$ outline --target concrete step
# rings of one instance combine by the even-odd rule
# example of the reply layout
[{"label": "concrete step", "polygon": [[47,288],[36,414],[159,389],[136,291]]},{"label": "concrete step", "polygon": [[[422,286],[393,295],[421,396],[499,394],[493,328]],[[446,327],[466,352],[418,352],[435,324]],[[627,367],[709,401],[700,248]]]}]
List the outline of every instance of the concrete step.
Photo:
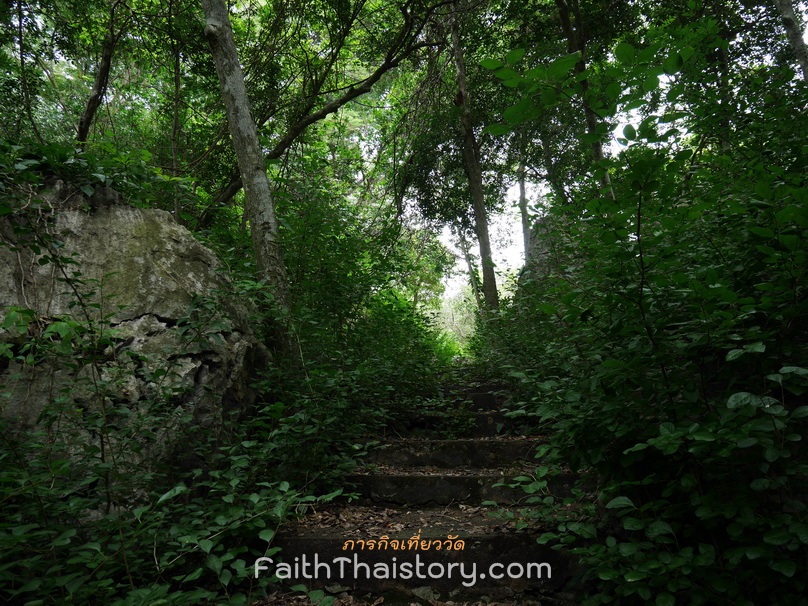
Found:
[{"label": "concrete step", "polygon": [[504,413],[497,411],[490,411],[486,412],[479,412],[475,413],[475,424],[472,435],[476,437],[490,437],[502,434],[507,426],[507,419]]},{"label": "concrete step", "polygon": [[500,411],[477,412],[466,410],[459,410],[456,414],[448,413],[441,414],[435,413],[418,414],[404,420],[392,424],[389,432],[402,438],[440,439],[450,437],[492,437],[502,434],[507,426],[507,417]]},{"label": "concrete step", "polygon": [[[335,594],[348,590],[355,595],[370,593],[385,594],[387,603],[393,595],[414,596],[424,599],[482,596],[513,599],[516,595],[546,595],[558,591],[570,575],[571,564],[567,555],[536,544],[536,533],[518,532],[503,527],[503,522],[493,519],[481,508],[452,508],[404,510],[351,506],[345,508],[347,529],[331,526],[340,523],[341,512],[336,511],[325,526],[312,522],[287,529],[274,542],[282,551],[272,560],[286,562],[292,578],[285,580],[290,584],[302,583],[311,588],[326,588]],[[356,516],[365,514],[367,525],[357,528]]]},{"label": "concrete step", "polygon": [[369,452],[363,460],[364,463],[404,467],[431,466],[442,468],[476,467],[480,468],[497,466],[506,463],[533,459],[533,454],[541,439],[525,437],[495,439],[472,438],[449,440],[412,439],[390,441]]},{"label": "concrete step", "polygon": [[505,401],[504,397],[499,396],[491,391],[472,391],[456,395],[455,402],[467,403],[470,410],[476,411],[487,412],[499,410],[502,405]]},{"label": "concrete step", "polygon": [[444,393],[444,397],[459,402],[466,402],[471,410],[483,411],[498,410],[506,400],[504,394],[506,389],[502,385],[491,383],[477,384],[479,385],[449,387]]},{"label": "concrete step", "polygon": [[[497,485],[513,483],[512,479],[523,474],[517,471],[505,471],[493,469],[479,469],[463,470],[453,474],[442,473],[438,470],[418,474],[406,469],[386,468],[378,473],[358,473],[349,475],[345,479],[348,484],[354,486],[362,501],[371,503],[416,506],[447,505],[460,503],[477,504],[487,501],[495,501],[499,503],[513,503],[528,496],[522,488]],[[574,482],[573,474],[562,474],[547,480],[547,488],[538,493],[562,497],[569,496]]]}]

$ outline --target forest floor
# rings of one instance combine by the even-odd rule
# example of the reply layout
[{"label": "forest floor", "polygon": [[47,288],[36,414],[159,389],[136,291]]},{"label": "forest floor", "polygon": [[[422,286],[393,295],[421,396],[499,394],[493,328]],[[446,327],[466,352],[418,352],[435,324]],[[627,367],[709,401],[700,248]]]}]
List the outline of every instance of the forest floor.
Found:
[{"label": "forest floor", "polygon": [[[348,556],[367,562],[374,574],[365,576],[340,573],[327,581],[316,579],[290,579],[289,586],[305,583],[311,594],[315,590],[315,602],[301,592],[279,591],[252,606],[303,606],[330,604],[337,606],[488,606],[547,605],[570,606],[576,602],[563,588],[572,571],[567,557],[536,542],[536,537],[550,527],[561,508],[562,496],[568,495],[573,478],[562,473],[541,488],[541,497],[551,497],[540,520],[523,515],[524,501],[530,496],[518,484],[543,479],[536,476],[535,450],[544,441],[540,435],[526,435],[510,427],[501,408],[504,400],[493,385],[457,387],[445,401],[442,414],[430,408],[399,425],[389,428],[391,437],[371,449],[356,472],[344,480],[360,497],[352,502],[333,503],[312,508],[304,516],[284,527],[277,541],[286,562],[311,560],[316,554],[322,563]],[[382,579],[374,578],[376,566],[402,565],[422,558],[425,567],[475,566],[474,583],[460,583],[466,576],[397,579],[395,573]],[[547,575],[530,580],[518,577],[495,580],[481,571],[492,571],[491,565],[526,570],[529,563],[545,564]],[[465,546],[452,550],[449,538],[463,540]]]}]

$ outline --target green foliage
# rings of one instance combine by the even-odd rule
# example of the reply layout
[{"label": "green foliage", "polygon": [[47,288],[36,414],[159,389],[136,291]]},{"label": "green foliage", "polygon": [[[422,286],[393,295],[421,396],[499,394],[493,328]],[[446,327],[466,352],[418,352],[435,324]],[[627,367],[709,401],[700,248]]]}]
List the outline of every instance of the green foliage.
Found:
[{"label": "green foliage", "polygon": [[[78,370],[77,380],[64,388],[40,413],[39,430],[22,432],[3,421],[0,455],[0,497],[4,514],[0,541],[2,598],[22,603],[137,604],[160,599],[166,604],[245,603],[264,594],[270,579],[254,579],[252,564],[255,558],[278,551],[268,544],[281,524],[298,506],[333,499],[339,492],[318,499],[290,486],[273,463],[279,460],[278,447],[300,448],[304,441],[285,442],[268,429],[275,421],[273,408],[258,413],[247,426],[235,418],[226,426],[230,433],[188,436],[182,448],[182,427],[192,420],[170,403],[182,394],[172,387],[172,367],[154,368],[150,375],[157,387],[154,399],[133,404],[114,400],[130,371],[125,361],[101,367],[98,352],[113,343],[100,322],[87,323],[69,319],[51,321],[39,337],[2,351],[22,372],[61,363]],[[181,326],[192,349],[196,340],[211,338],[217,329],[210,325],[210,306],[202,302]],[[40,321],[31,310],[8,309],[2,327],[14,337],[27,334],[32,323]],[[169,445],[176,451],[157,454]],[[191,460],[203,466],[189,469]]]},{"label": "green foliage", "polygon": [[[11,225],[37,249],[76,298],[71,315],[44,318],[31,309],[8,307],[3,310],[0,353],[6,381],[1,390],[3,409],[15,404],[28,375],[39,373],[69,374],[71,381],[55,380],[52,398],[39,413],[36,428],[18,427],[3,418],[0,435],[0,502],[4,511],[0,532],[0,594],[6,602],[38,604],[191,604],[214,603],[245,604],[264,595],[271,578],[254,579],[252,563],[257,557],[277,551],[269,543],[282,522],[298,507],[335,498],[338,492],[316,499],[300,484],[294,489],[275,466],[281,441],[272,431],[274,409],[258,411],[249,425],[234,417],[216,431],[187,433],[186,427],[199,427],[183,403],[186,395],[171,359],[160,365],[145,355],[117,351],[118,339],[99,285],[82,278],[73,259],[60,254],[61,243],[26,218],[35,208],[17,212]],[[221,302],[199,299],[177,325],[181,351],[193,351],[213,339],[222,339]],[[134,374],[148,383],[150,395],[133,402],[124,395]]]},{"label": "green foliage", "polygon": [[122,151],[112,144],[100,144],[83,151],[71,145],[55,142],[44,144],[29,143],[24,145],[4,140],[0,142],[0,192],[2,196],[0,216],[10,214],[33,203],[35,208],[42,206],[41,193],[54,190],[59,180],[69,189],[64,196],[71,198],[77,194],[89,199],[100,187],[110,187],[122,195],[125,203],[168,210],[190,205],[194,199],[187,180],[165,175],[162,170],[151,164],[151,154],[144,150]]},{"label": "green foliage", "polygon": [[[808,200],[805,194],[805,149],[794,132],[804,129],[805,86],[793,82],[790,69],[759,65],[736,74],[742,105],[729,119],[721,91],[691,97],[690,70],[708,63],[716,25],[706,21],[675,31],[652,32],[648,47],[622,42],[615,47],[616,63],[607,67],[619,81],[606,112],[639,110],[616,136],[623,149],[608,165],[614,195],[592,196],[583,188],[570,207],[554,207],[543,219],[542,260],[525,270],[519,291],[477,344],[481,355],[508,371],[522,397],[510,414],[536,420],[551,436],[553,462],[588,474],[580,490],[597,494],[599,507],[581,525],[565,520],[541,540],[571,549],[586,566],[583,603],[803,604],[806,587],[800,571],[808,554],[807,515],[803,492],[808,473],[803,446],[808,338],[802,317],[808,312],[804,283],[808,259]],[[519,84],[526,93],[525,111],[545,103],[534,77],[525,74]],[[670,76],[665,97],[658,96],[663,71]],[[707,50],[692,47],[695,39],[704,40]],[[532,119],[528,113],[514,117],[514,122]]]},{"label": "green foliage", "polygon": [[[247,421],[235,418],[214,434],[187,436],[193,446],[159,454],[164,434],[192,423],[178,406],[187,395],[176,388],[172,365],[158,366],[124,353],[119,360],[108,360],[119,341],[107,323],[110,301],[103,301],[101,285],[88,283],[75,270],[75,260],[59,254],[60,242],[42,232],[51,214],[40,193],[60,179],[89,198],[96,187],[111,186],[124,193],[127,202],[171,208],[178,192],[185,196],[183,208],[200,204],[178,179],[164,179],[147,152],[123,153],[100,143],[81,150],[59,144],[22,146],[6,144],[0,159],[4,187],[3,214],[12,215],[12,228],[44,254],[42,262],[53,265],[78,297],[73,315],[43,319],[30,309],[4,309],[1,355],[21,373],[39,372],[53,365],[84,373],[83,378],[56,395],[38,420],[43,431],[25,435],[4,431],[4,516],[8,512],[2,562],[4,598],[49,603],[138,603],[163,600],[171,604],[246,603],[265,592],[269,579],[252,580],[250,562],[261,554],[289,511],[317,500],[310,493],[328,487],[332,499],[340,490],[335,478],[352,467],[351,458],[362,452],[359,442],[401,411],[390,400],[430,393],[436,376],[456,352],[421,310],[436,297],[447,255],[431,233],[403,227],[389,217],[385,204],[364,207],[351,203],[352,189],[317,156],[324,150],[318,145],[297,166],[295,179],[276,174],[276,193],[282,213],[282,235],[295,291],[294,326],[301,340],[300,360],[278,360],[256,380],[263,400]],[[189,352],[208,339],[221,339],[221,327],[216,324],[227,298],[245,302],[258,338],[270,341],[277,321],[274,299],[265,285],[255,281],[248,233],[240,228],[240,210],[236,207],[217,213],[221,219],[202,235],[219,254],[234,280],[232,291],[198,301],[176,328]],[[146,373],[156,387],[151,397],[134,403],[119,398],[133,372]],[[349,146],[335,149],[349,171],[357,169]],[[28,582],[46,560],[49,574]],[[67,424],[73,429],[68,436],[54,431]]]},{"label": "green foliage", "polygon": [[181,481],[163,493],[147,487],[163,485],[169,477],[163,472],[133,472],[128,481],[133,490],[128,500],[101,516],[112,485],[106,471],[117,471],[113,462],[103,469],[69,457],[42,432],[17,439],[3,426],[3,447],[0,456],[4,518],[0,540],[3,556],[0,572],[3,598],[19,603],[64,604],[140,604],[157,600],[169,605],[213,603],[244,604],[264,594],[269,579],[254,579],[252,563],[257,557],[277,552],[268,545],[281,522],[296,506],[321,500],[293,491],[287,482],[265,481],[266,463],[273,454],[265,442],[235,439],[233,446],[217,447],[213,442],[197,445],[198,453],[204,453],[211,467],[191,470]]}]

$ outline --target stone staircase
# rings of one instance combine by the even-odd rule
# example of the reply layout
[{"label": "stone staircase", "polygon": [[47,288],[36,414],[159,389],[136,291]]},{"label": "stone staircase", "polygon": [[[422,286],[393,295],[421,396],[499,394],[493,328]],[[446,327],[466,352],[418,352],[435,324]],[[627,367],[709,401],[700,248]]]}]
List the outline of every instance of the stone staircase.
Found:
[{"label": "stone staircase", "polygon": [[[493,501],[506,511],[518,512],[525,491],[512,485],[515,477],[530,478],[537,466],[533,455],[542,438],[507,434],[507,421],[500,409],[502,401],[491,386],[460,390],[451,395],[448,406],[453,414],[425,413],[391,427],[391,435],[369,452],[358,471],[345,479],[360,496],[358,501],[321,507],[285,529],[276,541],[293,577],[289,583],[322,589],[328,595],[362,596],[370,604],[487,604],[497,600],[512,604],[572,604],[561,590],[570,575],[570,561],[561,553],[536,543],[540,528],[517,530],[501,517],[491,517],[499,508],[490,506]],[[554,476],[542,494],[560,497],[569,495],[573,479],[568,473]],[[466,420],[458,430],[457,418]]]}]

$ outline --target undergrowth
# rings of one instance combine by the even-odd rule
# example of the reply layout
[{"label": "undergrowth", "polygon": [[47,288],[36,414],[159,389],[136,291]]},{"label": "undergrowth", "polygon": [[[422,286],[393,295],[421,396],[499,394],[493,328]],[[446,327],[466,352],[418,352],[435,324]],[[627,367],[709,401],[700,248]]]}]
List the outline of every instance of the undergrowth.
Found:
[{"label": "undergrowth", "polygon": [[[542,469],[561,463],[587,476],[574,503],[593,502],[594,506],[575,509],[540,540],[575,554],[583,565],[579,588],[584,604],[805,604],[808,525],[805,488],[808,474],[804,443],[808,420],[808,349],[806,279],[808,268],[808,198],[805,180],[806,154],[800,132],[805,113],[789,110],[805,101],[805,87],[794,83],[789,70],[761,69],[737,83],[758,118],[734,123],[733,146],[716,144],[699,131],[719,102],[714,96],[688,100],[690,110],[674,118],[643,100],[646,92],[632,87],[658,65],[651,58],[663,45],[655,44],[646,52],[625,44],[619,55],[628,84],[615,87],[614,94],[644,111],[639,127],[626,126],[620,154],[604,164],[611,176],[611,193],[582,188],[573,205],[556,205],[542,219],[542,239],[536,256],[522,276],[517,293],[479,333],[476,352],[492,368],[500,368],[518,395],[509,413],[541,427],[551,440]],[[560,502],[541,493],[544,485],[525,480],[526,493],[543,509]],[[696,24],[671,35],[683,38],[712,25]],[[671,75],[684,62],[673,44]],[[700,64],[691,47],[686,70]],[[691,132],[673,129],[679,119]]]},{"label": "undergrowth", "polygon": [[[0,430],[0,601],[24,604],[246,604],[267,594],[274,581],[270,575],[254,576],[253,562],[259,557],[277,554],[272,540],[288,517],[343,494],[339,477],[351,469],[363,441],[377,433],[405,401],[413,402],[436,389],[431,379],[448,366],[455,352],[424,315],[396,288],[384,285],[389,267],[375,268],[376,261],[364,252],[365,266],[351,265],[350,255],[369,243],[357,236],[354,250],[333,261],[329,271],[343,275],[346,305],[332,309],[327,286],[312,278],[298,281],[294,323],[301,345],[298,360],[277,359],[256,371],[253,387],[259,395],[253,409],[223,414],[212,426],[200,426],[171,355],[162,362],[129,350],[110,320],[118,308],[101,283],[81,275],[81,259],[64,253],[60,237],[51,230],[54,208],[40,194],[59,178],[71,184],[73,196],[89,198],[97,187],[113,186],[153,207],[166,181],[144,167],[143,158],[100,156],[56,146],[26,148],[6,145],[0,151],[4,243],[13,253],[32,254],[35,263],[52,268],[58,286],[73,294],[70,313],[53,316],[21,305],[3,308],[0,347],[3,415]],[[218,292],[200,293],[176,326],[177,348],[190,352],[222,338],[222,319],[235,301],[241,303],[258,340],[268,339],[276,319],[274,300],[265,285],[253,279],[254,263],[245,252],[244,231],[221,225],[203,235],[219,252],[230,286]],[[62,377],[40,410],[19,414],[20,391],[37,372]],[[125,397],[131,381],[143,381],[149,394],[134,401]],[[322,249],[298,258],[300,276],[307,274],[305,263],[321,264]],[[364,271],[353,283],[349,272]],[[94,212],[80,203],[78,212]]]}]

